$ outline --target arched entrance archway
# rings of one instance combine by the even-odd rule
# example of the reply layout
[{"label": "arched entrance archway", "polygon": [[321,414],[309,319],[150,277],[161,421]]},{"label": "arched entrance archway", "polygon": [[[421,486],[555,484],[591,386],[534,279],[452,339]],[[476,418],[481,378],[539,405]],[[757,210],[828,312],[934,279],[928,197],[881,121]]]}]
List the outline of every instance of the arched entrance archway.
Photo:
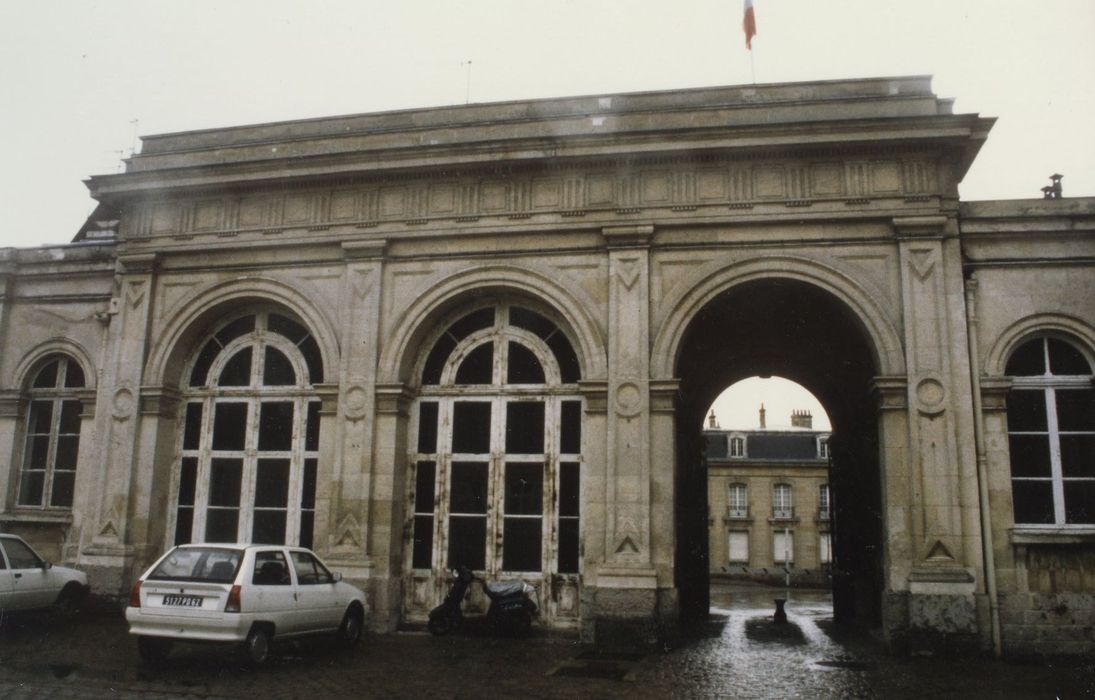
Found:
[{"label": "arched entrance archway", "polygon": [[681,379],[677,411],[677,579],[683,619],[697,619],[708,610],[707,486],[702,427],[705,410],[726,386],[751,375],[780,375],[802,385],[820,400],[833,422],[831,485],[836,494],[833,527],[834,565],[834,617],[867,625],[878,625],[883,579],[882,511],[876,402],[873,393],[877,354],[859,318],[848,305],[826,290],[801,280],[775,277],[749,280],[714,295],[692,318],[683,335],[675,373]]}]

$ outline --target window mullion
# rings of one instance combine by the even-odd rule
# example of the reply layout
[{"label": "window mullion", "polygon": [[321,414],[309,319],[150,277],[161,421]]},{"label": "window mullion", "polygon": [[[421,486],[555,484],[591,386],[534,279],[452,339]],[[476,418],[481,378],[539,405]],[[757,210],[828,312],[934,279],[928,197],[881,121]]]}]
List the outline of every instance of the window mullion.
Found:
[{"label": "window mullion", "polygon": [[1047,426],[1050,457],[1055,523],[1059,525],[1065,524],[1065,506],[1062,463],[1061,463],[1059,425],[1056,408],[1055,389],[1051,387],[1045,390]]}]

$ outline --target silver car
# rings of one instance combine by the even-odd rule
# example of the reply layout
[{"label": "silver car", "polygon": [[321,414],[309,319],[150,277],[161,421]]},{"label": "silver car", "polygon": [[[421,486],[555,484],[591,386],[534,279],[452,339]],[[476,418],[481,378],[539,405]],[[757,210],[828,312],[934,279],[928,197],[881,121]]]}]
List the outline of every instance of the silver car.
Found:
[{"label": "silver car", "polygon": [[354,646],[361,636],[365,619],[365,595],[359,588],[341,581],[341,574],[330,572],[314,553],[301,547],[271,545],[221,544],[186,544],[170,549],[134,583],[126,613],[130,633],[138,637],[138,650],[143,660],[154,664],[165,659],[176,641],[236,644],[245,663],[260,665],[268,659],[272,640],[322,633],[335,634],[341,646]]},{"label": "silver car", "polygon": [[88,592],[87,577],[85,573],[74,569],[54,565],[40,556],[22,538],[9,534],[0,534],[0,614],[16,611],[51,608],[63,612],[69,612],[75,609]]}]

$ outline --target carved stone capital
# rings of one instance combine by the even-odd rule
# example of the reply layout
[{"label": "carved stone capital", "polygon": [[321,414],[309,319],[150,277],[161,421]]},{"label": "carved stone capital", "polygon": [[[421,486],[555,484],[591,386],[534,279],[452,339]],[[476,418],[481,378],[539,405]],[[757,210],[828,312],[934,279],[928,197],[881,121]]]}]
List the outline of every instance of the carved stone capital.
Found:
[{"label": "carved stone capital", "polygon": [[607,413],[607,399],[608,395],[607,382],[602,380],[582,380],[578,382],[579,386],[579,390],[585,400],[585,411],[588,413]]},{"label": "carved stone capital", "polygon": [[908,382],[905,376],[876,376],[872,382],[872,390],[876,396],[879,411],[902,410],[907,409],[907,394]]},{"label": "carved stone capital", "polygon": [[654,225],[630,225],[626,226],[616,226],[604,227],[601,232],[609,249],[645,247],[649,246],[654,230]]},{"label": "carved stone capital", "polygon": [[1004,376],[981,376],[980,383],[983,412],[1003,412],[1007,410],[1006,398],[1012,386],[1012,378]]},{"label": "carved stone capital", "polygon": [[0,418],[17,418],[24,398],[21,392],[17,390],[2,390],[0,393]]},{"label": "carved stone capital", "polygon": [[650,402],[650,409],[652,413],[673,413],[675,409],[675,404],[679,389],[680,379],[664,379],[662,380],[651,380],[649,384]]},{"label": "carved stone capital", "polygon": [[416,390],[402,383],[391,383],[389,384],[377,384],[376,389],[376,409],[378,414],[386,414],[407,417],[409,413],[410,405],[416,395]]},{"label": "carved stone capital", "polygon": [[382,259],[386,251],[387,244],[387,240],[383,239],[366,241],[344,241],[341,245],[344,259],[349,260],[375,260]]}]

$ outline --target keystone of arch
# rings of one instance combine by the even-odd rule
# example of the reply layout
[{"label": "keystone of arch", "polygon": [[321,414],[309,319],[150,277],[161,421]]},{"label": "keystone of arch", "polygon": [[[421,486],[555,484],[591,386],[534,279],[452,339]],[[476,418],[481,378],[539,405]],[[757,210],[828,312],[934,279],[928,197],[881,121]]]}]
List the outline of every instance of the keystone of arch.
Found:
[{"label": "keystone of arch", "polygon": [[244,303],[273,304],[285,307],[296,313],[313,334],[320,348],[326,374],[337,368],[338,346],[337,335],[328,315],[297,288],[283,281],[263,276],[249,276],[212,284],[192,296],[166,319],[150,354],[145,382],[149,384],[163,384],[170,369],[178,369],[186,359],[181,353],[192,350],[182,342],[189,336],[204,332],[206,327],[203,321],[225,305]]},{"label": "keystone of arch", "polygon": [[904,375],[906,370],[901,336],[880,305],[866,289],[849,275],[811,259],[786,255],[750,259],[728,265],[722,261],[713,261],[697,269],[690,283],[679,285],[680,291],[667,298],[654,339],[651,361],[651,376],[657,378],[674,377],[683,337],[689,325],[703,307],[724,292],[743,283],[760,280],[788,279],[804,282],[830,293],[853,312],[868,336],[876,365],[875,372],[880,375]]},{"label": "keystone of arch", "polygon": [[486,265],[466,268],[455,273],[447,274],[423,292],[398,316],[380,357],[379,374],[383,381],[404,381],[420,350],[417,345],[434,327],[438,316],[451,308],[451,303],[463,296],[493,290],[502,294],[515,293],[541,301],[550,307],[564,319],[577,343],[583,378],[604,376],[606,372],[605,350],[607,346],[600,328],[588,311],[593,305],[585,296],[564,286],[543,272],[513,265]]},{"label": "keystone of arch", "polygon": [[1004,376],[1007,360],[1016,348],[1033,334],[1057,333],[1070,336],[1084,343],[1089,353],[1095,351],[1095,329],[1089,324],[1072,316],[1056,313],[1037,313],[1022,318],[1014,322],[998,335],[985,357],[982,374],[990,376]]}]

